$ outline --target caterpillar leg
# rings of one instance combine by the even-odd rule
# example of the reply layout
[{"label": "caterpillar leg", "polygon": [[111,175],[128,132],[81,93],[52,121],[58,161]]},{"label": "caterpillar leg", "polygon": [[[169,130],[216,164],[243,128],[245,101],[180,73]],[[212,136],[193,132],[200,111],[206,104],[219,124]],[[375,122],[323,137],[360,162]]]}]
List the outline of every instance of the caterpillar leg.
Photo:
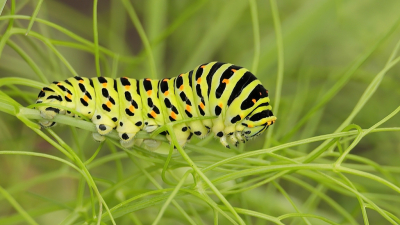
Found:
[{"label": "caterpillar leg", "polygon": [[245,139],[243,139],[242,134],[242,132],[240,131],[238,131],[235,133],[236,135],[237,140],[242,141],[240,142],[245,143]]},{"label": "caterpillar leg", "polygon": [[118,133],[120,138],[120,142],[123,147],[128,148],[132,147],[135,143],[134,144],[135,140],[134,138],[136,134],[136,132],[132,133],[129,133],[125,132],[123,133]]},{"label": "caterpillar leg", "polygon": [[40,116],[45,120],[41,120],[39,121],[40,125],[46,128],[51,127],[57,124],[56,123],[56,122],[46,120],[48,119],[53,119],[57,114],[65,112],[63,111],[59,112],[61,111],[59,109],[51,107],[38,107],[38,108],[40,112]]},{"label": "caterpillar leg", "polygon": [[145,131],[149,133],[153,132],[155,130],[160,126],[156,125],[147,125],[142,129]]},{"label": "caterpillar leg", "polygon": [[234,133],[232,132],[233,133],[229,133],[228,135],[232,143],[234,143],[235,146],[238,146],[239,142]]},{"label": "caterpillar leg", "polygon": [[56,122],[49,121],[45,120],[40,120],[39,122],[42,127],[47,128],[52,127],[56,125]]},{"label": "caterpillar leg", "polygon": [[105,137],[102,135],[98,133],[92,133],[92,135],[95,141],[102,142],[105,140]]},{"label": "caterpillar leg", "polygon": [[127,141],[123,140],[120,140],[121,147],[122,145],[124,148],[128,148],[128,149],[134,146],[134,145],[139,146],[141,146],[142,142],[143,144],[143,139],[137,139],[133,138]]},{"label": "caterpillar leg", "polygon": [[220,139],[220,143],[227,148],[231,148],[230,147],[227,141],[227,137],[225,133],[224,132],[225,127],[221,119],[219,118],[213,120],[213,125],[212,130],[215,135],[215,137]]},{"label": "caterpillar leg", "polygon": [[91,119],[94,124],[95,124],[97,131],[97,133],[93,133],[93,137],[96,141],[100,141],[101,142],[105,140],[105,137],[102,137],[107,134],[113,130],[115,126],[115,122],[112,119],[105,115],[99,115],[103,112],[99,113],[100,110],[96,109],[94,116]]},{"label": "caterpillar leg", "polygon": [[127,140],[122,140],[121,138],[120,143],[124,148],[131,148],[135,143],[134,144],[134,140],[132,137],[132,139],[125,141]]},{"label": "caterpillar leg", "polygon": [[108,134],[113,128],[104,124],[96,124],[96,127],[98,132],[96,133],[92,133],[92,135],[95,141],[102,142],[106,139],[105,138],[104,135]]},{"label": "caterpillar leg", "polygon": [[222,135],[224,136],[220,137],[220,143],[227,148],[231,148],[230,147],[227,141],[226,136],[227,135]]},{"label": "caterpillar leg", "polygon": [[151,150],[155,150],[161,145],[161,141],[159,141],[151,139],[145,139],[143,142],[146,148],[146,149]]}]

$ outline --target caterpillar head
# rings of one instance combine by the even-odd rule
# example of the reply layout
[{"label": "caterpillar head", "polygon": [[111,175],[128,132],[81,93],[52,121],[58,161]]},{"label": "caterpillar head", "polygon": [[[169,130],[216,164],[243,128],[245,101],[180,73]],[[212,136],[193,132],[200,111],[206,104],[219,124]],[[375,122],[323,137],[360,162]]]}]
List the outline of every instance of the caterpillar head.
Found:
[{"label": "caterpillar head", "polygon": [[273,115],[270,105],[265,107],[260,107],[255,110],[243,120],[241,124],[245,127],[244,128],[242,132],[242,136],[247,140],[248,140],[260,135],[263,132],[271,125],[274,123],[277,118]]}]

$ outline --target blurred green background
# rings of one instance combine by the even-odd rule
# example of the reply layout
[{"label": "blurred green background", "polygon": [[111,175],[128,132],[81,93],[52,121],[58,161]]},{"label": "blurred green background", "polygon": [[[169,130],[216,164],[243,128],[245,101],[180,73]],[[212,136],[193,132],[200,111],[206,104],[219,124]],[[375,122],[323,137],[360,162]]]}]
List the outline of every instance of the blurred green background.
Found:
[{"label": "blurred green background", "polygon": [[[276,146],[285,143],[334,132],[349,115],[372,80],[384,67],[400,39],[399,16],[400,2],[392,0],[382,1],[371,0],[355,1],[288,0],[277,2],[283,39],[284,67],[279,107],[269,146]],[[151,47],[152,57],[147,54],[138,26],[133,24],[125,1],[111,1],[99,0],[97,10],[101,76],[153,77],[172,77],[195,68],[199,64],[214,61],[228,62],[251,69],[269,91],[273,110],[276,106],[278,65],[276,33],[270,1],[224,0],[179,1],[153,0],[130,2],[140,21]],[[40,1],[18,0],[15,4],[15,17],[12,26],[14,32],[6,32],[10,22],[11,1],[7,1],[0,18],[1,38],[0,78],[17,77],[44,82],[15,48],[20,49],[31,58],[48,81],[63,80],[75,74],[65,64],[66,60],[79,76],[96,77],[93,28],[93,2],[76,0],[60,1],[43,1],[36,17],[46,22],[35,21],[29,34],[25,33],[35,9]],[[27,156],[0,155],[0,185],[40,224],[78,224],[91,218],[90,193],[81,176],[61,163],[47,159]],[[104,198],[110,208],[126,199],[156,189],[139,168],[145,168],[164,187],[171,187],[161,181],[160,174],[167,155],[136,150],[137,160],[134,164],[123,152],[108,141],[95,159],[105,159],[88,168],[101,191],[114,187]],[[353,217],[354,221],[346,220],[326,203],[311,199],[311,193],[289,180],[276,180],[303,212],[325,217],[340,224],[365,224],[357,198],[340,189],[305,177],[293,174],[333,199]],[[352,122],[366,130],[400,106],[400,67],[395,66],[388,71],[375,92]],[[0,150],[39,152],[67,159],[64,155],[25,125],[15,116],[0,112]],[[400,137],[398,131],[369,134],[350,153],[373,161],[391,173],[395,185],[400,171]],[[224,195],[233,206],[275,216],[295,211],[276,186],[267,183],[246,191]],[[189,149],[188,153],[199,167],[205,167],[226,157],[263,148],[266,141],[266,134],[238,149],[231,150],[223,149],[215,139],[204,146],[221,155],[207,155]],[[99,144],[91,140],[90,132],[59,124],[53,130],[84,159],[90,158]],[[361,192],[370,193],[370,197],[387,194],[374,203],[400,217],[400,194],[389,192],[381,184],[350,176]],[[205,204],[183,198],[178,200],[196,223],[212,224],[214,219],[212,210]],[[151,224],[160,209],[162,203],[147,206],[135,213],[125,214],[116,220],[117,224]],[[0,90],[25,106],[34,103],[39,90],[23,86],[1,86]],[[0,224],[27,224],[25,217],[0,194]],[[313,143],[293,147],[277,153],[288,157],[303,156],[316,148],[320,143]],[[159,223],[189,224],[183,215],[170,205]],[[373,210],[367,210],[369,224],[389,224],[389,221]],[[256,57],[252,16],[257,16],[259,25],[259,61]],[[188,165],[176,154],[177,160],[173,166],[178,177],[182,176]],[[247,224],[266,224],[265,220],[247,215],[243,217]],[[399,114],[385,123],[382,127],[400,127]],[[306,224],[304,220],[293,218],[281,221],[286,224]],[[255,159],[280,162],[264,154]],[[258,177],[254,176],[229,181],[239,183]],[[310,218],[311,224],[330,224],[321,220]],[[232,184],[227,181],[217,186],[220,191]],[[208,174],[210,179],[218,177],[223,170]],[[316,162],[331,163],[336,160],[328,157]],[[52,44],[65,60],[61,60],[48,43]],[[231,223],[220,215],[219,224]],[[71,33],[52,27],[47,23],[53,23]],[[257,14],[252,13],[250,5],[255,3]],[[215,197],[211,197],[217,204],[224,205]],[[322,102],[311,115],[309,111]],[[160,151],[169,151],[166,144]],[[254,69],[254,59],[258,63]],[[200,140],[193,140],[194,145]]]}]

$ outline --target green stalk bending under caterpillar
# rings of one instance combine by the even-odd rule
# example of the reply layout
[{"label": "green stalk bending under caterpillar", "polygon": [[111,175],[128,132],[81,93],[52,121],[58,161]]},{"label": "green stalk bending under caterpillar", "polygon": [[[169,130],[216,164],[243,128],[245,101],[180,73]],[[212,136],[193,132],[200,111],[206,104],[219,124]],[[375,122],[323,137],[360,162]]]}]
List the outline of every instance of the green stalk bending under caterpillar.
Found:
[{"label": "green stalk bending under caterpillar", "polygon": [[[122,146],[128,147],[132,146],[134,137],[138,131],[143,130],[150,133],[163,124],[184,119],[206,116],[219,116],[215,119],[199,120],[174,125],[174,131],[182,147],[194,134],[203,139],[211,130],[224,146],[229,148],[227,139],[230,139],[236,146],[240,141],[244,142],[260,134],[275,122],[276,118],[273,114],[269,102],[268,92],[257,78],[245,68],[226,63],[216,62],[210,62],[199,66],[193,70],[173,78],[166,78],[161,80],[151,79],[142,79],[138,80],[125,77],[115,79],[104,77],[89,78],[81,77],[71,77],[64,81],[54,82],[41,90],[36,103],[49,103],[61,105],[75,110],[91,119],[96,126],[98,133],[94,133],[93,137],[98,141],[103,141],[105,135],[114,129],[118,132]],[[44,120],[40,121],[41,125],[45,127],[50,127],[56,124],[50,121],[57,113],[76,116],[70,111],[53,107],[39,106],[40,113]]]}]

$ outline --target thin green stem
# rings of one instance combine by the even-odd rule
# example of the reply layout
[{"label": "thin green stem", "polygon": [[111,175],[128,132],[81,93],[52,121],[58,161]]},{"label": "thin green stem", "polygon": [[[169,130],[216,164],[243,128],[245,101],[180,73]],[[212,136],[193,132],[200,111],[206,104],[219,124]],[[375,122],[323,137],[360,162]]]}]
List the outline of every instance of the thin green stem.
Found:
[{"label": "thin green stem", "polygon": [[[274,105],[274,110],[273,110],[275,115],[278,115],[279,108],[281,96],[283,80],[284,72],[284,50],[282,33],[281,24],[279,16],[279,11],[277,5],[276,0],[270,0],[271,10],[273,18],[274,26],[275,30],[276,42],[278,51],[277,52],[277,60],[278,64],[277,75],[275,96]],[[266,137],[266,141],[264,144],[264,148],[268,148],[271,144],[271,137],[275,126],[272,126],[267,132]]]},{"label": "thin green stem", "polygon": [[43,83],[49,83],[47,79],[44,74],[40,68],[29,55],[14,42],[13,41],[9,39],[8,41],[7,39],[7,44],[19,54],[26,62],[32,69]]},{"label": "thin green stem", "polygon": [[336,161],[334,165],[337,166],[338,166],[344,161],[346,157],[355,146],[360,142],[362,138],[381,125],[394,116],[398,113],[400,112],[400,106],[399,106],[391,113],[383,119],[368,129],[364,131],[361,130],[361,128],[359,128],[359,134],[349,147],[348,147],[338,160]]},{"label": "thin green stem", "polygon": [[[302,214],[299,209],[294,202],[287,193],[282,187],[282,186],[277,183],[276,181],[272,181],[272,183],[281,193],[290,203],[294,209],[295,209],[297,213]],[[308,220],[307,218],[303,217],[302,218],[305,224],[311,225],[311,224]]]},{"label": "thin green stem", "polygon": [[93,27],[94,45],[95,58],[96,72],[98,77],[102,76],[101,75],[100,65],[99,54],[99,40],[98,35],[97,16],[97,8],[98,0],[94,0],[93,5]]},{"label": "thin green stem", "polygon": [[93,155],[88,160],[84,162],[85,165],[89,165],[96,157],[99,152],[104,144],[104,142],[101,142],[100,144]]},{"label": "thin green stem", "polygon": [[150,43],[137,15],[132,5],[129,0],[122,0],[126,10],[127,10],[132,22],[134,25],[143,43],[147,53],[149,60],[148,61],[151,73],[151,78],[156,79],[157,77],[156,67]]},{"label": "thin green stem", "polygon": [[38,225],[38,224],[23,208],[6,190],[2,187],[0,185],[0,194],[2,194],[14,208],[17,211],[23,216],[27,223],[34,225]]},{"label": "thin green stem", "polygon": [[168,198],[164,204],[161,208],[157,216],[153,222],[152,224],[155,225],[157,225],[161,219],[164,213],[168,206],[176,195],[184,183],[187,177],[192,171],[191,172],[190,170],[185,173],[180,181],[176,186],[173,191]]},{"label": "thin green stem", "polygon": [[25,35],[28,35],[31,29],[36,18],[38,13],[39,13],[43,0],[39,0],[38,4],[36,6],[31,18],[26,32]]},{"label": "thin green stem", "polygon": [[[37,18],[35,18],[35,21],[44,24],[61,32],[75,40],[89,47],[88,49],[94,49],[94,43],[79,36],[65,28],[61,26],[43,19]],[[7,16],[2,16],[1,15],[0,20],[13,19],[31,20],[31,16],[17,15],[5,15]],[[114,57],[119,54],[113,52],[110,50],[103,47],[99,46],[99,50],[103,52],[105,54]],[[137,59],[135,57],[127,56],[119,56],[122,61],[131,63],[136,62]],[[49,39],[53,42],[59,44],[64,43],[68,43]]]},{"label": "thin green stem", "polygon": [[[369,225],[368,216],[366,210],[364,201],[362,200],[360,196],[356,195],[356,197],[360,205],[360,208],[362,213],[364,224],[365,225]],[[350,187],[357,191],[357,190],[353,183],[345,176],[341,173],[338,173],[341,178],[347,182]]]},{"label": "thin green stem", "polygon": [[[243,220],[237,213],[233,208],[232,206],[220,192],[208,178],[204,174],[190,158],[179,144],[177,144],[176,147],[182,156],[189,165],[193,169],[195,173],[199,175],[202,179],[223,203],[235,217],[240,224],[245,224]],[[171,125],[168,125],[168,129],[171,139],[174,143],[178,143],[178,141],[176,136]]]},{"label": "thin green stem", "polygon": [[257,2],[254,0],[249,0],[249,3],[251,12],[251,16],[253,28],[254,51],[252,70],[252,73],[257,74],[258,67],[260,55],[260,38],[259,23],[257,7]]},{"label": "thin green stem", "polygon": [[[360,67],[370,58],[372,54],[396,29],[400,23],[400,19],[398,19],[390,29],[370,47],[367,51],[363,52],[360,56],[351,63],[348,69],[346,69],[340,77],[330,89],[320,98],[318,100],[317,104],[312,107],[312,108],[308,110],[307,114],[302,117],[287,134],[283,137],[281,141],[285,142],[305,124],[310,118],[330,101],[345,85]],[[393,58],[394,53],[397,51],[400,46],[396,46],[389,59],[389,60]]]}]

